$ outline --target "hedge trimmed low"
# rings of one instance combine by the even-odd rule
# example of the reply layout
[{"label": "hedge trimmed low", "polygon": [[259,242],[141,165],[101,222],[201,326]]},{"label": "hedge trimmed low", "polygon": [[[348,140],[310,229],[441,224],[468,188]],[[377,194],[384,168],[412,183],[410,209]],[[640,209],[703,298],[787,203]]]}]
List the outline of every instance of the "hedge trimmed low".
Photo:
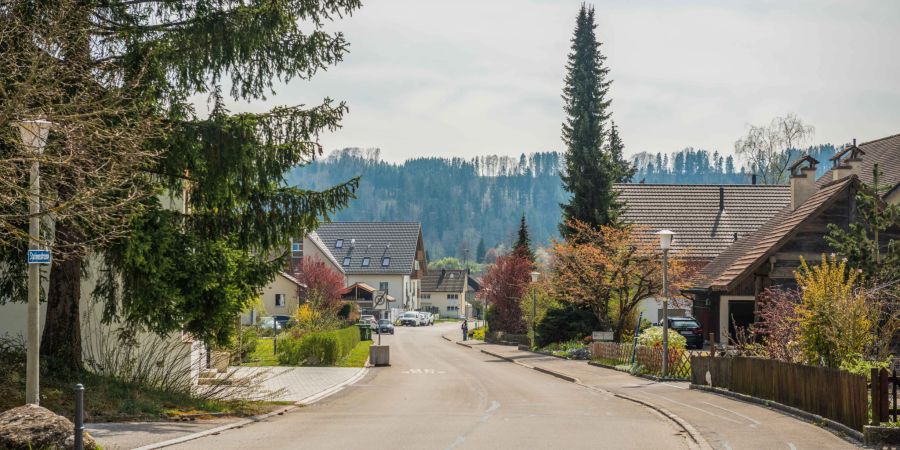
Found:
[{"label": "hedge trimmed low", "polygon": [[356,325],[334,331],[310,333],[306,334],[299,338],[289,338],[279,342],[278,353],[278,360],[281,365],[330,366],[334,365],[353,350],[360,341],[360,333]]}]

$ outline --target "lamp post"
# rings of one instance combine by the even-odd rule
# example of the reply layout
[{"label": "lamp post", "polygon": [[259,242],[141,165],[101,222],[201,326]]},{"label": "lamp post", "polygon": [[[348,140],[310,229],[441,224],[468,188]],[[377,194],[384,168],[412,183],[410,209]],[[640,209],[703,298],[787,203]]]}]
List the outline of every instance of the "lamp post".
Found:
[{"label": "lamp post", "polygon": [[[535,348],[536,330],[536,306],[537,300],[536,295],[536,291],[532,285],[532,304],[531,327],[531,345],[532,349]],[[541,274],[535,270],[530,273],[532,283],[536,283],[539,279]]]},{"label": "lamp post", "polygon": [[[30,170],[29,193],[29,250],[38,250],[40,235],[40,175],[38,158],[43,152],[52,123],[45,120],[26,120],[13,123],[19,131],[22,144],[33,154],[34,158]],[[26,404],[39,404],[39,359],[40,337],[40,309],[39,302],[40,282],[39,265],[29,262],[27,277],[28,292],[27,317],[26,395]]]},{"label": "lamp post", "polygon": [[665,378],[668,373],[669,347],[668,346],[668,310],[669,294],[668,271],[668,253],[671,247],[672,240],[675,233],[666,229],[655,233],[659,236],[660,246],[663,253],[662,265],[663,279],[663,344],[662,377]]}]

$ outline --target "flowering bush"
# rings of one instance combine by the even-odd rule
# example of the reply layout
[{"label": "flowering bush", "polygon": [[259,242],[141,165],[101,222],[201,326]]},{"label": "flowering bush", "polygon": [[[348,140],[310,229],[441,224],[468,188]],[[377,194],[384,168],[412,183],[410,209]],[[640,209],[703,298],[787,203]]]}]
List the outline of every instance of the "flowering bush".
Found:
[{"label": "flowering bush", "polygon": [[[638,337],[638,344],[649,347],[662,347],[663,335],[663,328],[658,326],[651,327],[641,333]],[[686,345],[686,338],[669,328],[668,339],[669,349],[685,349]]]}]

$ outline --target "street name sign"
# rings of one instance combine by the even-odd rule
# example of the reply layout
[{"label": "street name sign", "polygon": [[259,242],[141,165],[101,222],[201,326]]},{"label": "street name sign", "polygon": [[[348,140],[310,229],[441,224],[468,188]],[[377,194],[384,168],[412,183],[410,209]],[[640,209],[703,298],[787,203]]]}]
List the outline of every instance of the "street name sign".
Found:
[{"label": "street name sign", "polygon": [[51,261],[51,252],[48,250],[28,250],[27,255],[27,260],[28,264],[49,264]]}]

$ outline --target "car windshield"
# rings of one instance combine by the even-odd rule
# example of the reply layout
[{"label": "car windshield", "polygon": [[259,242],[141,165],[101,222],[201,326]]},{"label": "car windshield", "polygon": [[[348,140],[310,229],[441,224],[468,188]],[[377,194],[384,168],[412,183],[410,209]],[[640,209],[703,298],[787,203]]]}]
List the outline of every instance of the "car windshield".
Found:
[{"label": "car windshield", "polygon": [[672,328],[679,329],[686,329],[701,328],[698,322],[692,319],[688,320],[683,319],[677,320],[678,319],[670,321]]},{"label": "car windshield", "polygon": [[391,323],[391,321],[386,319],[382,319],[378,321],[379,324],[386,325],[390,325]]},{"label": "car windshield", "polygon": [[415,313],[405,313],[403,317],[408,318],[416,318],[417,316],[417,314]]}]

